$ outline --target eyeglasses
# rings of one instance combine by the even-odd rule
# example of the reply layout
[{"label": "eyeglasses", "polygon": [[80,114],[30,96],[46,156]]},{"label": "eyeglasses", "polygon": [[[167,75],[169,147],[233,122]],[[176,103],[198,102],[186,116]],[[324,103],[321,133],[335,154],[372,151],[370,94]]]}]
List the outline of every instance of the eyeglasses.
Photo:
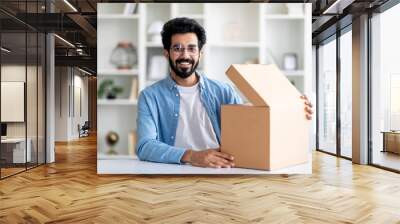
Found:
[{"label": "eyeglasses", "polygon": [[180,44],[178,44],[173,46],[172,45],[171,49],[175,55],[176,54],[179,55],[184,53],[185,51],[185,50],[191,55],[196,55],[198,52],[198,46],[196,45],[190,45],[186,47]]}]

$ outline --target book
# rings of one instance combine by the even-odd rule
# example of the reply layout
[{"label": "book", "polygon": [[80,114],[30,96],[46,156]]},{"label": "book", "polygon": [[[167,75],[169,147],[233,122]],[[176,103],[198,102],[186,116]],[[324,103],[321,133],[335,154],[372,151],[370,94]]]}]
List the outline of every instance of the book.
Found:
[{"label": "book", "polygon": [[131,90],[130,99],[135,100],[137,100],[138,94],[138,81],[137,77],[133,77],[135,78],[132,78]]},{"label": "book", "polygon": [[126,15],[128,15],[135,14],[137,9],[137,3],[126,3],[125,5],[123,14]]},{"label": "book", "polygon": [[131,130],[133,131],[129,132],[128,139],[128,154],[134,156],[136,155],[136,149],[135,151],[137,141],[136,132],[135,130]]}]

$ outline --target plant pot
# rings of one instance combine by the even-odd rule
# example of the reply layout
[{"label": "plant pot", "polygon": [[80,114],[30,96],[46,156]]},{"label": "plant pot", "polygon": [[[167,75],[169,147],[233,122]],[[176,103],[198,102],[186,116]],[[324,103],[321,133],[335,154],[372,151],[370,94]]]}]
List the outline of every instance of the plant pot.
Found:
[{"label": "plant pot", "polygon": [[116,94],[112,93],[107,93],[106,98],[109,99],[116,99]]}]

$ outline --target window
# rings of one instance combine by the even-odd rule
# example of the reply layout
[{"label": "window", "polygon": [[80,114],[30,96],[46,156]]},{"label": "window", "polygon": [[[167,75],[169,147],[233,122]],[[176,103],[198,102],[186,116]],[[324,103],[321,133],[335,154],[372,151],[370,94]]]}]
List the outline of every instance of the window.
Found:
[{"label": "window", "polygon": [[[0,77],[1,103],[0,107],[1,117],[2,140],[0,146],[0,178],[4,178],[37,166],[41,164],[45,163],[45,60],[46,56],[45,47],[46,42],[44,33],[29,27],[6,14],[1,12],[0,17]],[[40,13],[43,9],[40,7],[46,2],[42,1],[36,1],[34,2],[19,2],[17,11],[20,13]],[[1,1],[0,6],[15,5],[11,2],[5,2]],[[11,106],[14,110],[10,110]]]},{"label": "window", "polygon": [[380,14],[374,15],[371,20],[372,38],[372,52],[371,56],[372,60],[371,83],[371,97],[370,101],[372,110],[371,113],[371,123],[372,151],[370,158],[373,164],[397,170],[400,170],[400,64],[398,59],[400,50],[400,34],[397,29],[400,18],[400,5],[397,5]]},{"label": "window", "polygon": [[351,30],[340,36],[340,123],[341,121],[340,128],[340,151],[341,156],[352,158],[352,34]]},{"label": "window", "polygon": [[318,49],[318,61],[319,65],[318,74],[318,114],[319,118],[318,127],[318,149],[324,151],[332,153],[336,153],[336,106],[336,40],[333,40],[323,45],[320,45]]}]

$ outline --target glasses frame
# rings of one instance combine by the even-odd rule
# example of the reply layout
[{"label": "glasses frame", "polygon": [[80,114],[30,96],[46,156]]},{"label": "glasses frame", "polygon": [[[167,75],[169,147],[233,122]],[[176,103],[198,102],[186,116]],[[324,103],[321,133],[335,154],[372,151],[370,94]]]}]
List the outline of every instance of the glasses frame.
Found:
[{"label": "glasses frame", "polygon": [[[185,53],[183,52],[187,52],[188,54],[193,56],[198,55],[199,51],[199,49],[198,45],[192,44],[190,44],[187,46],[185,48],[183,44],[176,44],[170,47],[170,49],[176,55],[181,55]],[[190,50],[191,49],[193,50]]]}]

